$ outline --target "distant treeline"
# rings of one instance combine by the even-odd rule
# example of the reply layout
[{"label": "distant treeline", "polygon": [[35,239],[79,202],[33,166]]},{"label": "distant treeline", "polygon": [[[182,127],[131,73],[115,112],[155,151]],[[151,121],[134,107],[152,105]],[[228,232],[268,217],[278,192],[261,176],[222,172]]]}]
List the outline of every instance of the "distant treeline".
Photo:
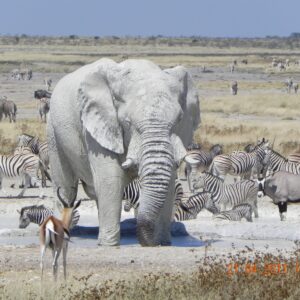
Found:
[{"label": "distant treeline", "polygon": [[172,47],[173,46],[189,46],[226,48],[231,47],[267,48],[274,49],[295,49],[300,47],[300,33],[296,32],[287,37],[269,36],[262,38],[216,38],[195,36],[187,37],[166,37],[161,35],[145,37],[137,37],[127,36],[123,37],[115,36],[102,37],[98,36],[90,37],[85,37],[73,35],[57,37],[51,36],[30,36],[25,34],[12,36],[0,36],[0,45],[81,45],[85,46],[102,45],[107,45],[111,44],[118,45],[163,45]]}]

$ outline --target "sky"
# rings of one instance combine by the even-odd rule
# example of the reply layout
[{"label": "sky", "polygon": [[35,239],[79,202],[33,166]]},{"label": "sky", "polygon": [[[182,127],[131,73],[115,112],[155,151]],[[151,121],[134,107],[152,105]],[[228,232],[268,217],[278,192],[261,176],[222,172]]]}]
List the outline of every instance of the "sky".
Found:
[{"label": "sky", "polygon": [[238,37],[263,37],[268,35],[287,36],[294,32],[300,32],[300,0],[105,0],[0,0],[0,34],[18,35],[25,34],[30,35],[65,36],[73,34],[80,36],[149,36],[153,35],[174,36]]}]

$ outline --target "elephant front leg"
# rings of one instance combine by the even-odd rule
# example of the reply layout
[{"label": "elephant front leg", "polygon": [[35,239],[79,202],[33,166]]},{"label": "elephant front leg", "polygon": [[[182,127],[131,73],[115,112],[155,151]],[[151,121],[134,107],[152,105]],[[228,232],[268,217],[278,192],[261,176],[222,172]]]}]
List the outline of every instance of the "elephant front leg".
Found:
[{"label": "elephant front leg", "polygon": [[120,241],[120,228],[121,208],[122,206],[121,199],[123,188],[122,179],[118,176],[110,177],[102,179],[100,183],[95,185],[96,192],[98,200],[98,207],[99,229],[98,244],[105,246],[114,246],[119,245]]},{"label": "elephant front leg", "polygon": [[93,177],[94,185],[97,201],[99,224],[99,229],[98,244],[105,246],[115,246],[120,244],[120,224],[122,201],[121,202],[124,187],[123,180],[123,171],[116,160],[108,157],[102,158],[98,156],[91,159]]}]

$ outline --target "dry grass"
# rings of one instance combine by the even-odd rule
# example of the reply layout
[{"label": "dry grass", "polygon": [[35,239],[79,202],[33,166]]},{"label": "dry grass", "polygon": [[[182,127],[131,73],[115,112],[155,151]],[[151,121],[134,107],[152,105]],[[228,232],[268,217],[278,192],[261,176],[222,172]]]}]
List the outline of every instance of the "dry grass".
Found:
[{"label": "dry grass", "polygon": [[45,140],[46,138],[45,124],[37,120],[33,119],[21,120],[16,123],[2,122],[0,124],[0,154],[4,155],[8,155],[13,153],[13,151],[17,144],[19,134],[25,133],[36,136],[39,136],[41,140]]},{"label": "dry grass", "polygon": [[214,96],[210,96],[203,99],[202,98],[201,107],[203,114],[214,112],[229,114],[239,114],[265,116],[267,118],[271,117],[288,118],[300,118],[300,95],[281,93],[263,93],[259,94],[251,93],[240,94],[236,96],[229,95],[229,90],[228,95]]},{"label": "dry grass", "polygon": [[257,139],[264,137],[268,139],[272,144],[275,138],[274,148],[284,155],[300,151],[300,132],[298,129],[298,121],[282,120],[275,121],[262,119],[256,120],[247,120],[238,117],[235,119],[226,116],[220,117],[220,114],[202,114],[202,124],[195,133],[195,140],[203,145],[207,148],[214,144],[220,143],[224,145],[224,152],[229,153],[235,150],[241,150],[249,143],[256,143]]},{"label": "dry grass", "polygon": [[[112,279],[103,281],[93,274],[78,275],[73,277],[66,283],[60,283],[56,285],[50,280],[44,280],[43,289],[40,289],[40,279],[31,271],[15,280],[15,278],[10,280],[4,279],[0,285],[0,291],[2,299],[106,299],[274,299],[298,299],[300,295],[299,282],[300,278],[299,265],[299,253],[297,249],[289,259],[280,251],[275,255],[258,252],[247,253],[245,250],[235,254],[225,254],[221,257],[207,257],[198,262],[198,270],[187,273],[146,273],[137,275],[133,273],[131,278],[116,280]],[[238,266],[237,270],[233,265]]]}]

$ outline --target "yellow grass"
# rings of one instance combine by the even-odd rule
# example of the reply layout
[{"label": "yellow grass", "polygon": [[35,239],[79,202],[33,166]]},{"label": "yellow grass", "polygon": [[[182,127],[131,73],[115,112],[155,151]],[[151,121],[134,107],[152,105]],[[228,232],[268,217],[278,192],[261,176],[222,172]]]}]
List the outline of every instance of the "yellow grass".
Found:
[{"label": "yellow grass", "polygon": [[268,117],[270,116],[284,118],[300,118],[300,95],[281,93],[269,93],[265,94],[263,93],[257,94],[253,93],[249,94],[244,94],[240,93],[236,96],[230,95],[228,88],[228,95],[214,96],[209,96],[202,98],[201,107],[203,114],[211,112],[216,112],[228,114],[251,114]]},{"label": "yellow grass", "polygon": [[202,115],[202,122],[195,134],[195,141],[202,144],[207,148],[214,144],[221,143],[224,147],[224,152],[229,153],[235,150],[241,150],[249,143],[256,143],[258,138],[268,138],[272,145],[275,140],[274,149],[285,155],[295,152],[300,152],[300,140],[299,121],[280,120],[275,122],[266,120],[246,120],[242,118],[233,119],[225,116],[222,117],[218,114],[203,114]]},{"label": "yellow grass", "polygon": [[24,120],[20,120],[15,123],[10,123],[6,121],[2,121],[0,124],[0,154],[8,155],[13,153],[13,151],[17,144],[18,140],[18,136],[23,133],[26,133],[34,136],[38,136],[42,140],[46,140],[46,135],[45,124],[37,120],[33,119]]}]

